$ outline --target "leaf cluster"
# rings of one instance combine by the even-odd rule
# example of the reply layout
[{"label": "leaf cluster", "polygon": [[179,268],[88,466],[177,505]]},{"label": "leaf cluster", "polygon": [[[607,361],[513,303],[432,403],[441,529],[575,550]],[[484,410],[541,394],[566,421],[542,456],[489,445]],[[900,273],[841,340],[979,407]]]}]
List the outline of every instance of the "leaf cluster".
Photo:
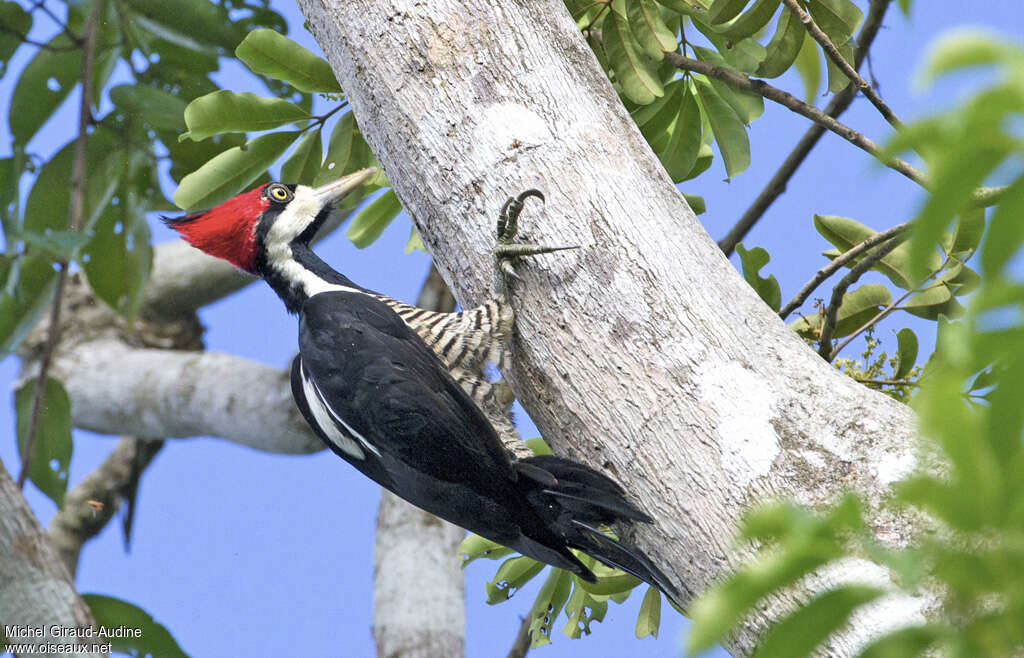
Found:
[{"label": "leaf cluster", "polygon": [[[757,95],[737,90],[712,77],[678,71],[664,55],[675,51],[742,75],[776,78],[795,66],[804,82],[806,97],[812,102],[821,84],[821,50],[791,13],[775,0],[566,0],[567,6],[632,117],[676,184],[694,178],[708,169],[713,160],[712,143],[716,144],[728,178],[742,173],[751,162],[747,127],[764,112],[763,99]],[[853,62],[852,36],[862,20],[862,13],[851,0],[801,0],[801,5],[807,9],[848,61]],[[830,62],[827,67],[829,91],[839,91],[849,80]]]},{"label": "leaf cluster", "polygon": [[[811,656],[862,607],[886,593],[913,595],[925,589],[942,597],[944,606],[929,622],[886,633],[861,650],[860,656],[916,656],[925,651],[963,657],[1021,655],[1024,647],[1024,485],[1019,477],[1024,461],[1024,281],[1018,257],[1024,245],[1024,146],[1018,131],[1024,112],[1024,50],[992,36],[965,32],[948,37],[935,48],[925,69],[924,80],[974,67],[993,68],[997,81],[954,109],[908,126],[889,147],[894,152],[913,148],[927,161],[932,187],[912,225],[910,241],[874,266],[895,285],[911,292],[908,300],[941,293],[906,310],[938,321],[937,350],[917,380],[921,391],[911,400],[919,415],[928,467],[899,481],[887,506],[902,506],[928,518],[933,528],[902,549],[879,546],[864,529],[863,514],[853,495],[829,511],[815,513],[791,504],[771,505],[747,516],[740,537],[760,546],[755,557],[694,603],[695,629],[688,646],[696,652],[720,637],[764,599],[835,562],[852,558],[871,560],[889,571],[894,585],[883,589],[848,585],[826,589],[774,626],[763,639],[756,655]],[[819,218],[819,229],[840,249],[864,235],[864,229],[849,219]],[[975,188],[992,178],[1006,183],[988,214],[979,209]],[[961,265],[975,250],[980,254],[981,276]],[[901,353],[894,375],[910,375]],[[864,359],[867,370],[877,375],[878,360],[869,362],[870,348]],[[910,338],[903,335],[900,349],[910,350]],[[926,291],[918,281],[934,282]]]}]

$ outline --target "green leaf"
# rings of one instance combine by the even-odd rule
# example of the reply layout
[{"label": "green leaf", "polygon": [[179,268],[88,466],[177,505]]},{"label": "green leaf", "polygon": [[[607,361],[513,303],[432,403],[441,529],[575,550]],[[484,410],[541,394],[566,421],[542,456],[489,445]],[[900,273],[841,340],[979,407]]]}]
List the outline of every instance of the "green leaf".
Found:
[{"label": "green leaf", "polygon": [[183,114],[186,108],[186,103],[173,94],[144,84],[124,84],[115,86],[109,90],[110,99],[119,110],[127,115],[135,114],[140,115],[153,129],[181,132],[186,126]]},{"label": "green leaf", "polygon": [[322,167],[313,184],[318,186],[336,179],[345,173],[354,170],[352,163],[353,145],[357,138],[357,130],[353,113],[348,111],[338,120],[333,129],[329,140],[327,153]]},{"label": "green leaf", "polygon": [[899,6],[903,14],[907,17],[909,17],[911,5],[912,0],[897,0]]},{"label": "green leaf", "polygon": [[[53,501],[58,507],[62,507],[66,490],[72,449],[70,403],[61,381],[53,378],[47,378],[40,407],[32,460],[29,470],[29,477],[38,489]],[[33,377],[15,392],[15,405],[17,416],[17,436],[18,454],[23,456],[37,378]]]},{"label": "green leaf", "polygon": [[908,328],[903,328],[897,334],[898,345],[897,354],[898,363],[894,373],[894,379],[902,379],[908,375],[915,365],[918,352],[918,341],[916,336],[912,330]]},{"label": "green leaf", "polygon": [[[852,219],[838,216],[814,215],[813,221],[815,229],[827,240],[838,248],[840,252],[844,252],[878,234],[874,230]],[[909,259],[909,248],[905,245],[901,245],[882,258],[872,269],[885,275],[895,285],[907,290],[913,288]],[[931,264],[936,270],[941,266],[941,259],[936,253]],[[846,264],[852,268],[863,255]],[[829,252],[826,256],[833,258],[841,254]],[[870,249],[864,254],[870,254]]]},{"label": "green leaf", "polygon": [[926,60],[926,65],[919,77],[920,84],[929,84],[942,75],[967,68],[1004,64],[1017,67],[1024,65],[1024,57],[1019,48],[1005,41],[1001,36],[994,32],[975,28],[961,28],[941,37],[931,48]]},{"label": "green leaf", "polygon": [[978,247],[985,229],[985,208],[971,208],[961,212],[957,220],[954,234],[954,238],[950,253],[955,255],[966,254],[973,254]]},{"label": "green leaf", "polygon": [[10,32],[0,31],[0,78],[6,73],[6,63],[23,42],[19,35],[27,35],[32,27],[32,16],[23,9],[15,2],[6,0],[0,3],[0,24],[4,25]]},{"label": "green leaf", "polygon": [[858,28],[863,18],[861,10],[850,0],[808,0],[807,5],[809,13],[822,30],[837,47],[847,44]]},{"label": "green leaf", "polygon": [[777,656],[808,656],[827,639],[830,634],[843,627],[857,608],[878,598],[885,593],[880,589],[854,585],[845,585],[819,595],[773,626],[764,641],[753,654],[753,658],[767,658]]},{"label": "green leaf", "polygon": [[832,542],[812,538],[790,545],[784,550],[762,555],[736,572],[723,583],[709,590],[694,602],[691,609],[694,624],[687,640],[687,649],[694,653],[706,649],[730,630],[744,614],[764,596],[788,585],[838,556],[840,552]]},{"label": "green leaf", "polygon": [[462,561],[460,566],[464,569],[470,562],[480,558],[485,558],[493,560],[499,559],[514,552],[502,545],[470,532],[460,544],[456,552]]},{"label": "green leaf", "polygon": [[684,80],[676,80],[665,86],[665,95],[649,104],[636,106],[631,103],[631,114],[648,143],[652,145],[652,149],[657,150],[654,145],[658,144],[662,149],[668,141],[668,131],[677,117],[681,101],[679,96],[688,83]]},{"label": "green leaf", "polygon": [[89,235],[79,231],[54,231],[43,234],[26,231],[19,235],[26,243],[42,250],[55,261],[68,261],[74,258],[78,248],[79,248],[89,241]]},{"label": "green leaf", "polygon": [[83,251],[83,268],[88,282],[95,295],[120,314],[129,315],[135,311],[141,299],[152,265],[152,250],[149,240],[150,236],[142,208],[133,208],[134,204],[124,198],[121,204],[109,208],[95,225],[93,237]]},{"label": "green leaf", "polygon": [[388,190],[378,198],[367,204],[360,210],[352,220],[346,234],[356,247],[361,249],[373,243],[402,210],[401,204],[393,190]]},{"label": "green leaf", "polygon": [[765,58],[754,74],[763,78],[777,78],[790,69],[796,60],[807,34],[799,20],[791,11],[783,10],[778,17],[778,23],[775,27],[775,32],[765,49]]},{"label": "green leaf", "polygon": [[[755,119],[761,116],[764,110],[764,99],[760,95],[739,91],[715,78],[708,78],[708,81],[721,98],[725,100],[744,124],[748,125]],[[725,67],[725,62],[718,53],[698,46],[693,46],[694,51],[700,60]]]},{"label": "green leaf", "polygon": [[694,76],[693,80],[697,89],[699,101],[709,122],[725,165],[727,176],[731,178],[741,173],[749,166],[750,160],[749,140],[743,123],[730,106],[718,94],[710,83],[700,77]]},{"label": "green leaf", "polygon": [[683,95],[670,136],[664,148],[656,154],[674,183],[678,183],[685,179],[694,167],[700,150],[702,137],[700,111],[693,90],[684,82]]},{"label": "green leaf", "polygon": [[[50,259],[41,256],[27,255],[16,260],[8,274],[9,288],[0,294],[0,357],[6,356],[18,346],[35,324],[51,299],[57,277],[57,273]],[[10,287],[10,277],[14,277],[15,285]]]},{"label": "green leaf", "polygon": [[255,73],[286,82],[300,91],[309,93],[316,92],[341,93],[341,89],[329,64],[322,58],[312,53],[300,45],[271,29],[260,29],[249,33],[235,51],[236,57],[245,63],[247,67]]},{"label": "green leaf", "polygon": [[660,625],[661,611],[661,594],[656,587],[648,587],[647,591],[642,601],[635,628],[635,638],[640,639],[649,636],[657,638]]},{"label": "green leaf", "polygon": [[244,147],[234,147],[218,155],[194,172],[184,177],[174,195],[175,205],[190,211],[214,206],[229,199],[244,190],[275,162],[299,136],[299,131],[270,133],[250,141]]},{"label": "green leaf", "polygon": [[234,50],[245,34],[238,26],[230,21],[226,10],[206,0],[176,0],[172,2],[154,2],[150,0],[126,0],[128,4],[136,15],[135,22],[146,29],[185,48],[204,49],[215,54]]},{"label": "green leaf", "polygon": [[494,605],[508,600],[526,583],[542,571],[548,565],[524,556],[517,556],[505,560],[499,567],[493,580],[486,583],[485,587],[487,594],[487,605]]},{"label": "green leaf", "polygon": [[187,138],[198,141],[219,133],[259,131],[271,129],[312,118],[307,112],[293,103],[277,98],[264,98],[251,93],[237,93],[226,90],[220,90],[193,100],[185,109],[184,118],[189,131],[180,136],[181,141]]},{"label": "green leaf", "polygon": [[814,105],[821,81],[821,57],[817,44],[806,32],[798,19],[792,18],[790,20],[795,23],[795,29],[799,29],[804,36],[795,61],[796,68],[803,82],[805,91],[805,101],[809,104]]},{"label": "green leaf", "polygon": [[753,5],[735,20],[727,25],[715,28],[721,35],[735,42],[755,35],[767,25],[778,8],[781,0],[755,0]]},{"label": "green leaf", "polygon": [[536,597],[528,617],[531,621],[529,630],[532,638],[531,649],[550,643],[550,636],[553,625],[569,597],[570,591],[573,581],[571,574],[565,570],[552,568]]},{"label": "green leaf", "polygon": [[604,22],[603,41],[608,60],[614,68],[615,78],[621,92],[625,97],[638,104],[647,104],[664,95],[662,84],[656,75],[652,60],[644,54],[632,35],[627,19],[618,12],[613,10]]},{"label": "green leaf", "polygon": [[[23,146],[27,144],[78,84],[81,73],[81,50],[59,50],[39,49],[22,71],[11,97],[8,116],[10,132],[16,143]],[[48,42],[48,46],[60,49],[68,47],[71,41],[62,33]]]},{"label": "green leaf", "polygon": [[687,203],[695,215],[702,215],[706,210],[706,205],[703,197],[684,193],[683,195]]},{"label": "green leaf", "polygon": [[778,311],[781,304],[781,293],[779,284],[773,274],[766,278],[760,276],[759,271],[770,262],[770,256],[765,249],[758,247],[748,250],[741,243],[736,245],[736,251],[740,258],[744,278],[758,294],[764,302],[770,306],[773,310]]},{"label": "green leaf", "polygon": [[568,602],[564,607],[567,620],[562,632],[571,639],[578,639],[584,634],[588,635],[592,632],[589,623],[596,621],[603,621],[608,609],[607,600],[592,597],[584,590],[576,585]]},{"label": "green leaf", "polygon": [[748,4],[749,0],[714,0],[709,9],[708,14],[709,23],[712,25],[717,25],[735,18],[744,8]]},{"label": "green leaf", "polygon": [[542,437],[534,437],[525,441],[526,445],[531,450],[534,455],[552,455],[554,454],[552,450]]},{"label": "green leaf", "polygon": [[[835,93],[840,91],[849,84],[849,79],[832,60],[831,58],[826,57],[827,70],[828,76],[828,87],[829,91]],[[854,52],[851,45],[848,43],[837,47],[843,59],[852,65],[854,61]]]},{"label": "green leaf", "polygon": [[[884,307],[891,303],[892,299],[889,290],[883,284],[865,284],[854,291],[844,294],[841,304],[837,312],[837,318],[833,336],[838,338],[851,334],[870,320]],[[789,325],[796,332],[813,339],[817,339],[823,321],[823,317],[820,311],[809,316],[799,318]]]},{"label": "green leaf", "polygon": [[611,575],[607,575],[599,576],[598,582],[592,583],[579,579],[577,585],[591,595],[596,596],[610,596],[630,591],[640,584],[640,580],[633,576],[617,570],[611,570]]},{"label": "green leaf", "polygon": [[319,127],[305,134],[292,153],[282,166],[280,179],[282,182],[309,185],[313,184],[313,180],[320,173],[322,154],[321,130]]},{"label": "green leaf", "polygon": [[428,253],[426,248],[415,226],[411,226],[410,235],[404,249],[404,253],[408,254],[414,251],[419,251],[424,253]]},{"label": "green leaf", "polygon": [[891,632],[868,644],[861,652],[859,658],[891,658],[905,656],[918,656],[925,655],[926,650],[937,641],[948,633],[944,629],[930,626],[920,626],[900,629]]},{"label": "green leaf", "polygon": [[654,0],[633,0],[627,4],[627,14],[630,30],[644,53],[653,60],[662,61],[665,52],[674,51],[678,45],[675,33],[670,30],[662,18],[659,7]]},{"label": "green leaf", "polygon": [[1015,254],[1019,252],[1024,240],[1024,223],[1020,219],[1024,214],[1024,175],[1011,183],[992,214],[989,229],[989,234],[981,254],[982,274],[987,279],[994,279],[999,276]]},{"label": "green leaf", "polygon": [[164,658],[188,658],[166,627],[155,620],[150,614],[131,603],[108,596],[96,594],[84,594],[82,598],[88,606],[98,626],[113,630],[125,626],[139,633],[129,633],[127,637],[115,637],[113,632],[108,640],[111,644],[114,652],[135,656],[150,656]]}]

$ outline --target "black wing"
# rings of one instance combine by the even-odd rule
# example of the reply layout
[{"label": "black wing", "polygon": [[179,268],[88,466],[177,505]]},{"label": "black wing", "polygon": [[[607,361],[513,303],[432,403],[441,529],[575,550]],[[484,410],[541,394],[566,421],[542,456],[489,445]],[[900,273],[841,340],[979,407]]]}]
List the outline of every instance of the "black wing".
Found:
[{"label": "black wing", "polygon": [[[492,495],[516,479],[510,460],[489,422],[421,339],[385,303],[362,293],[338,291],[318,294],[305,301],[300,313],[299,347],[307,407],[316,407],[309,393],[313,392],[348,442],[339,447],[352,453],[362,449],[365,459],[382,461],[387,471],[391,462],[432,478],[461,485]],[[356,454],[345,457],[358,466]]]}]

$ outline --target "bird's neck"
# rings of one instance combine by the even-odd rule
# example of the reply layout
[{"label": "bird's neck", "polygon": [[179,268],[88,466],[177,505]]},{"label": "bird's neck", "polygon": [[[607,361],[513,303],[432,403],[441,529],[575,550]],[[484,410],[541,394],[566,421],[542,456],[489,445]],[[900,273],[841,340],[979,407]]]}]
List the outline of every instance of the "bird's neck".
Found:
[{"label": "bird's neck", "polygon": [[308,245],[293,243],[268,249],[264,261],[259,267],[259,273],[282,300],[290,313],[298,313],[306,299],[320,293],[334,290],[367,291],[333,269],[316,255]]}]

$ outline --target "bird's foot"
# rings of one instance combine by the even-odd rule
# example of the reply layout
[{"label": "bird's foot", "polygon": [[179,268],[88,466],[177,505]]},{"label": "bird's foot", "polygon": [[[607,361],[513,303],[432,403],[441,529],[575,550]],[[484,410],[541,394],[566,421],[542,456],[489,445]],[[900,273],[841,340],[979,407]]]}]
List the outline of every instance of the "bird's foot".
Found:
[{"label": "bird's foot", "polygon": [[576,246],[565,246],[553,247],[527,243],[519,243],[514,241],[518,230],[518,219],[524,207],[524,201],[531,196],[537,198],[542,202],[546,201],[543,195],[539,190],[529,189],[514,197],[510,197],[503,206],[497,222],[497,243],[493,252],[499,269],[503,274],[511,278],[520,279],[513,266],[514,260],[521,257],[530,256],[577,248]]}]

